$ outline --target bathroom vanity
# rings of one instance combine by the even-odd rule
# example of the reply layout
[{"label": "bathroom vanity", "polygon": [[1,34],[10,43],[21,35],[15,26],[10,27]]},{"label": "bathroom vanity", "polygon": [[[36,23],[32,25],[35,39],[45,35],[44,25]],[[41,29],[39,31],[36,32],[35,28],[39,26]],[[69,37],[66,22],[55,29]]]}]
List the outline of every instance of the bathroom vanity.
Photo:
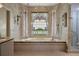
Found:
[{"label": "bathroom vanity", "polygon": [[14,51],[13,43],[13,39],[11,38],[8,38],[4,39],[0,39],[0,56],[10,56],[14,55],[13,51],[14,53],[13,49]]}]

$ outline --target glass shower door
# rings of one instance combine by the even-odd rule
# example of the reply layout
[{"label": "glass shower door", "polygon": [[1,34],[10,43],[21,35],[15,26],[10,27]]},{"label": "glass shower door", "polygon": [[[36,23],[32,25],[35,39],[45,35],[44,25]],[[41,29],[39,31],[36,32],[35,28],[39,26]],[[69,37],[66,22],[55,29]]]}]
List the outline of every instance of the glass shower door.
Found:
[{"label": "glass shower door", "polygon": [[79,36],[79,4],[72,4],[71,7],[71,18],[72,16],[71,25],[72,37],[72,44],[71,42],[72,48],[77,49],[78,49]]}]

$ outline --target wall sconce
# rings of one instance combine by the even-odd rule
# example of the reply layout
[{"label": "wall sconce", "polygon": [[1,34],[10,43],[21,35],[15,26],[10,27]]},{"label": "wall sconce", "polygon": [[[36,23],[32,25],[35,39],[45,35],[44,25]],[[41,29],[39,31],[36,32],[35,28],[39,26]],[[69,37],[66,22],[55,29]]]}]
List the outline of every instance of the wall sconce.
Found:
[{"label": "wall sconce", "polygon": [[20,17],[21,16],[17,15],[17,24],[19,24]]}]

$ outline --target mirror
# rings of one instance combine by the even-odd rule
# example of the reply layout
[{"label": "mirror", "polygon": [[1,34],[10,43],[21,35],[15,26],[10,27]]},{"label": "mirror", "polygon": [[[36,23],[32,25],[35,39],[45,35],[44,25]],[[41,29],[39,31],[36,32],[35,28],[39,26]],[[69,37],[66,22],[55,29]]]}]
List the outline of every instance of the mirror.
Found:
[{"label": "mirror", "polygon": [[[0,37],[1,39],[7,37],[10,31],[8,30],[10,25],[9,22],[10,16],[9,18],[9,13],[6,11],[9,11],[5,8],[3,7],[1,8],[0,9]],[[8,24],[8,25],[7,26],[7,24]]]},{"label": "mirror", "polygon": [[1,9],[0,7],[0,38],[2,38],[6,37],[6,9],[2,7]]}]

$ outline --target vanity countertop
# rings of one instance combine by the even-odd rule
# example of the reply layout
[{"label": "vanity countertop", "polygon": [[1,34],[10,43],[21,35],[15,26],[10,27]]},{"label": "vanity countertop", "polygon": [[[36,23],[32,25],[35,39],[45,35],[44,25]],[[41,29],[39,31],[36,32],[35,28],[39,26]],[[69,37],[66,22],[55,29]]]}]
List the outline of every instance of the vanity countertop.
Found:
[{"label": "vanity countertop", "polygon": [[6,42],[10,40],[12,40],[12,38],[6,37],[8,38],[0,39],[0,44]]}]

